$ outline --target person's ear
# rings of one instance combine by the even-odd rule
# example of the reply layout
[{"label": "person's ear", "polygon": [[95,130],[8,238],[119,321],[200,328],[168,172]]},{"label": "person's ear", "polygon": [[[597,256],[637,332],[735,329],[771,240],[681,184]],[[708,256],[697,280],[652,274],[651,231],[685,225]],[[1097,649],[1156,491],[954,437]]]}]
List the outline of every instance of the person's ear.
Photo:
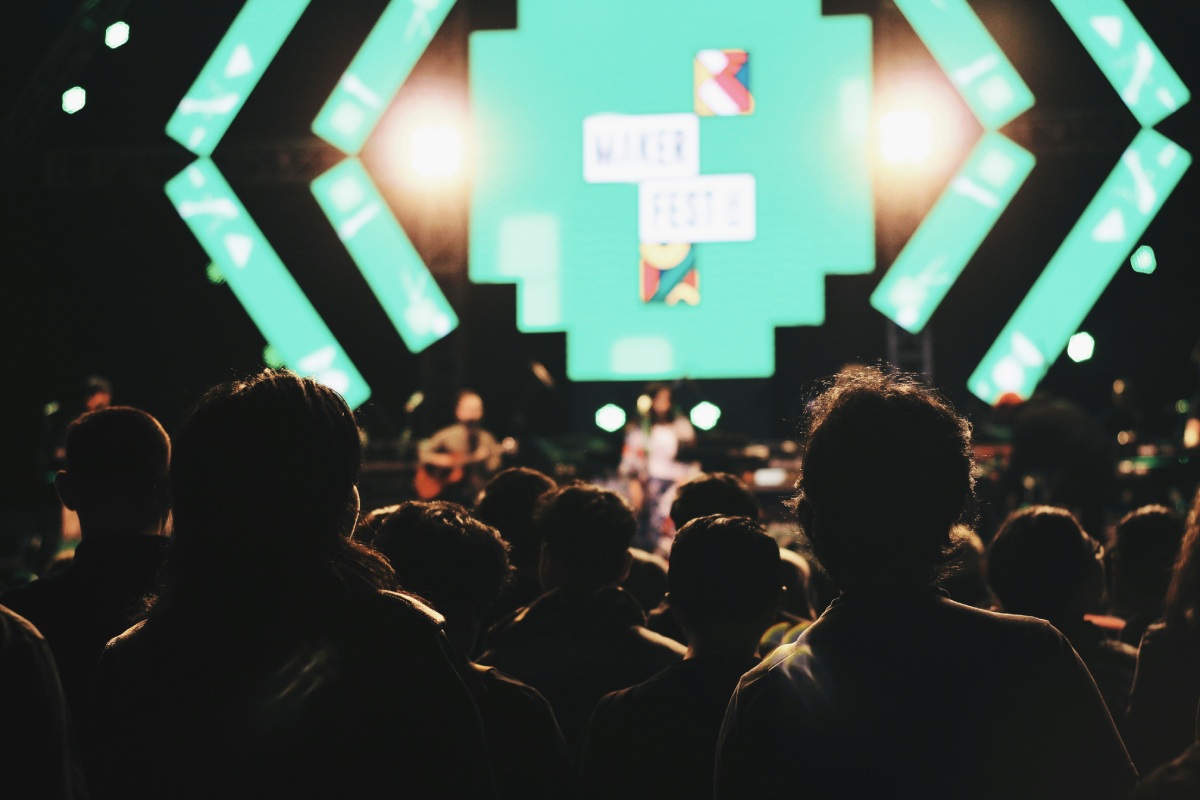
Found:
[{"label": "person's ear", "polygon": [[60,470],[56,473],[54,483],[56,491],[63,505],[68,509],[73,511],[77,510],[77,502],[75,494],[74,486],[68,474],[65,470]]}]

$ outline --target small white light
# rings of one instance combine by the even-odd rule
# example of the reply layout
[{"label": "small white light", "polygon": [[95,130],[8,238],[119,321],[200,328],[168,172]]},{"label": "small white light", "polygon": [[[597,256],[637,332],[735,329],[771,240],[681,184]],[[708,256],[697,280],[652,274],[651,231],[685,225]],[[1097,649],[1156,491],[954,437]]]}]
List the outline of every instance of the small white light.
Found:
[{"label": "small white light", "polygon": [[595,418],[596,425],[602,429],[610,433],[614,432],[622,428],[626,422],[626,412],[620,407],[611,403],[603,406],[596,411]]},{"label": "small white light", "polygon": [[111,49],[115,49],[123,45],[128,42],[130,29],[128,24],[122,21],[119,21],[109,25],[105,32],[105,44]]},{"label": "small white light", "polygon": [[1075,362],[1082,362],[1091,358],[1094,354],[1095,344],[1094,338],[1088,333],[1084,332],[1080,332],[1070,337],[1067,348],[1067,354],[1070,359]]},{"label": "small white light", "polygon": [[711,430],[717,423],[721,415],[721,411],[719,407],[712,403],[707,401],[703,401],[693,407],[689,416],[692,424],[696,427],[706,431]]},{"label": "small white light", "polygon": [[63,93],[62,98],[62,107],[63,111],[69,114],[73,114],[82,109],[86,104],[86,91],[81,87],[75,86]]}]

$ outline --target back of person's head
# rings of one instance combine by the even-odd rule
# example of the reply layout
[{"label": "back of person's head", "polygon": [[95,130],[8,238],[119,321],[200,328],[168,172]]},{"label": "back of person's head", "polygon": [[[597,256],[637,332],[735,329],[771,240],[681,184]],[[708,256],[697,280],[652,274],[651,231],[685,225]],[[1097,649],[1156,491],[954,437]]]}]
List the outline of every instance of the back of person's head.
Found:
[{"label": "back of person's head", "polygon": [[[580,587],[596,587],[619,582],[627,572],[630,546],[637,528],[635,516],[626,502],[615,492],[592,485],[576,482],[561,487],[544,496],[537,513],[536,524],[543,550],[541,563],[543,584],[568,584]],[[547,569],[551,561],[558,575],[547,576]]]},{"label": "back of person's head", "polygon": [[1005,612],[1034,616],[1065,623],[1079,618],[1098,602],[1103,592],[1103,571],[1100,545],[1084,531],[1078,520],[1070,511],[1053,506],[1035,505],[1014,511],[1004,520],[989,546],[987,557],[988,581]]},{"label": "back of person's head", "polygon": [[536,569],[540,544],[534,525],[534,516],[540,499],[557,487],[555,481],[541,472],[527,467],[510,467],[499,472],[487,482],[476,501],[473,513],[476,518],[498,530],[511,547],[510,555],[514,565],[521,570]]},{"label": "back of person's head", "polygon": [[103,528],[112,529],[118,527],[126,533],[139,533],[166,520],[169,506],[168,470],[171,456],[171,445],[167,433],[154,417],[142,410],[124,406],[111,406],[81,415],[67,428],[65,472],[59,479],[59,489],[65,503],[81,515],[83,537],[98,529],[93,523],[103,523]]},{"label": "back of person's head", "polygon": [[754,495],[739,478],[731,474],[722,472],[700,473],[677,486],[675,497],[670,507],[670,517],[677,531],[692,519],[713,514],[748,517],[752,519],[760,519],[761,507]]},{"label": "back of person's head", "polygon": [[933,579],[942,561],[952,525],[969,509],[973,496],[971,427],[940,394],[908,375],[886,374],[875,368],[863,368],[838,374],[810,406],[795,510],[816,555],[834,583],[841,589],[924,585]]},{"label": "back of person's head", "polygon": [[1173,636],[1200,636],[1200,489],[1194,496],[1186,522],[1184,535],[1173,571],[1165,603],[1165,619],[1168,631]]},{"label": "back of person's head", "polygon": [[1114,568],[1114,591],[1118,600],[1135,611],[1153,612],[1161,608],[1170,582],[1172,569],[1179,554],[1184,532],[1184,518],[1164,505],[1147,505],[1129,512],[1116,524],[1111,561]]},{"label": "back of person's head", "polygon": [[977,532],[967,525],[958,524],[953,527],[944,570],[938,584],[955,601],[980,608],[989,608],[994,604],[986,573],[986,546]]},{"label": "back of person's head", "polygon": [[364,541],[383,554],[392,565],[400,588],[424,598],[448,618],[471,618],[481,616],[486,606],[499,594],[510,574],[508,546],[497,530],[472,517],[464,507],[446,501],[409,501],[378,509],[365,516],[356,531],[355,538]]},{"label": "back of person's head", "polygon": [[671,605],[691,633],[700,632],[720,619],[760,626],[768,622],[780,602],[783,580],[779,546],[758,521],[742,516],[708,515],[694,519],[684,525],[676,535],[669,567],[668,578]]},{"label": "back of person's head", "polygon": [[309,596],[319,593],[315,584],[326,581],[341,587],[374,583],[391,573],[381,559],[348,539],[358,511],[357,483],[361,456],[360,434],[352,412],[337,391],[287,370],[267,370],[247,379],[218,385],[206,393],[194,407],[175,436],[171,473],[174,518],[173,541],[168,558],[168,583],[187,592],[203,582],[214,595],[252,580],[261,584],[259,596],[268,597],[272,588],[307,586]]}]

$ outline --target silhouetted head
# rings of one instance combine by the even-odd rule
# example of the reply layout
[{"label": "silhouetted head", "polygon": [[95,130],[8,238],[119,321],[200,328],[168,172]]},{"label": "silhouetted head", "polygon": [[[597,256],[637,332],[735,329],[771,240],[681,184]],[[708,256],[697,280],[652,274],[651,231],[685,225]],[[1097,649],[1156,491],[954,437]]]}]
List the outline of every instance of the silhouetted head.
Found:
[{"label": "silhouetted head", "polygon": [[795,509],[818,559],[839,589],[890,589],[928,584],[935,576],[949,540],[951,526],[963,516],[973,498],[970,424],[938,393],[909,376],[885,374],[876,368],[863,368],[838,374],[810,407]]},{"label": "silhouetted head", "polygon": [[177,433],[170,476],[174,505],[174,536],[167,567],[175,589],[187,595],[207,583],[207,591],[214,595],[259,582],[258,595],[264,599],[281,586],[306,587],[306,594],[319,597],[322,584],[367,586],[390,574],[381,559],[348,540],[358,512],[357,482],[362,448],[353,413],[339,394],[319,383],[286,370],[266,370],[248,379],[218,385],[202,396]]},{"label": "silhouetted head", "polygon": [[409,501],[371,511],[358,526],[355,538],[372,546],[386,557],[393,567],[400,588],[424,598],[450,620],[479,619],[488,604],[498,596],[510,574],[507,544],[496,529],[474,518],[461,505],[443,501]]},{"label": "silhouetted head", "polygon": [[1103,547],[1085,532],[1076,517],[1066,509],[1038,504],[1017,510],[1006,518],[988,548],[987,569],[989,585],[1006,612],[1033,616],[1065,624],[1077,621],[1098,605],[1104,590]]},{"label": "silhouetted head", "polygon": [[1165,619],[1168,631],[1173,636],[1200,636],[1200,489],[1194,496],[1186,522],[1184,535],[1177,560],[1173,569],[1165,606]]},{"label": "silhouetted head", "polygon": [[477,499],[473,514],[480,520],[498,530],[511,547],[510,556],[518,570],[537,570],[540,544],[534,525],[534,515],[540,500],[543,496],[557,488],[555,481],[541,472],[525,467],[510,467],[499,472],[488,481]]},{"label": "silhouetted head", "polygon": [[740,479],[729,473],[715,472],[696,475],[678,486],[670,511],[670,517],[677,530],[691,520],[703,516],[718,514],[758,519],[761,514],[760,505],[753,494]]},{"label": "silhouetted head", "polygon": [[67,430],[65,468],[56,478],[56,486],[65,505],[79,513],[83,537],[117,533],[132,534],[158,530],[168,517],[170,498],[168,480],[171,445],[167,433],[155,418],[140,409],[121,406],[110,406],[86,413],[71,423]]},{"label": "silhouetted head", "polygon": [[582,483],[572,483],[555,490],[544,497],[536,516],[536,525],[541,543],[540,577],[544,590],[565,586],[586,590],[617,583],[623,579],[629,568],[629,549],[636,531],[637,524],[633,512],[624,499],[613,491]]},{"label": "silhouetted head", "polygon": [[1173,510],[1161,505],[1147,505],[1126,514],[1116,525],[1113,551],[1110,555],[1110,563],[1113,569],[1114,592],[1119,602],[1135,611],[1153,614],[1161,610],[1184,534],[1184,519]]},{"label": "silhouetted head", "polygon": [[721,622],[748,626],[756,633],[761,633],[778,607],[782,591],[783,578],[778,544],[757,521],[741,516],[708,515],[691,520],[680,529],[673,544],[668,577],[670,603],[689,633],[700,633]]},{"label": "silhouetted head", "polygon": [[967,525],[954,525],[943,574],[938,583],[955,601],[980,608],[989,608],[994,605],[985,572],[986,548],[981,537]]}]

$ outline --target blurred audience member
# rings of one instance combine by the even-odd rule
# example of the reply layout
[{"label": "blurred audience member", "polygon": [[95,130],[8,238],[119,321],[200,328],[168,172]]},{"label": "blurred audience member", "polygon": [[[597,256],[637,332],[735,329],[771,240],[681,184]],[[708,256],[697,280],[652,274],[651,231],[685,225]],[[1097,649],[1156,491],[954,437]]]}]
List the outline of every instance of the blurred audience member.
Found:
[{"label": "blurred audience member", "polygon": [[967,605],[990,610],[997,610],[997,604],[986,578],[986,549],[981,537],[970,526],[959,524],[952,528],[950,548],[947,554],[939,584],[952,600]]},{"label": "blurred audience member", "polygon": [[509,578],[508,546],[495,529],[471,517],[463,507],[444,501],[412,501],[372,511],[360,524],[356,536],[380,551],[394,567],[399,588],[423,597],[445,616],[445,632],[459,655],[457,666],[483,718],[489,753],[500,796],[514,800],[529,798],[564,798],[574,795],[574,763],[549,705],[537,691],[495,669],[470,662],[466,655],[474,651],[483,615]]},{"label": "blurred audience member", "polygon": [[1109,557],[1114,606],[1126,621],[1119,639],[1136,647],[1147,627],[1162,618],[1173,567],[1179,554],[1184,531],[1184,520],[1179,514],[1162,505],[1148,505],[1129,512],[1116,524],[1113,549]]},{"label": "blurred audience member", "polygon": [[302,798],[408,796],[473,798],[494,796],[479,714],[459,676],[437,614],[415,600],[387,590],[396,580],[383,557],[348,538],[357,519],[361,440],[353,414],[340,395],[323,385],[285,370],[267,372],[216,387],[202,397],[175,436],[170,476],[174,526],[161,589],[145,619],[108,644],[99,665],[94,702],[94,746],[101,768],[92,789],[100,798]]},{"label": "blurred audience member", "polygon": [[532,602],[542,593],[538,573],[540,545],[534,523],[534,515],[540,499],[558,487],[555,481],[541,472],[525,467],[511,467],[503,470],[490,479],[477,498],[473,512],[476,518],[497,529],[510,546],[510,560],[514,569],[512,577],[486,614],[484,628],[515,610]]},{"label": "blurred audience member", "polygon": [[57,560],[44,577],[0,596],[0,601],[33,623],[47,641],[54,654],[63,688],[76,725],[84,728],[90,722],[89,707],[96,666],[107,642],[128,628],[143,611],[147,598],[155,592],[158,573],[168,539],[164,536],[169,514],[168,470],[171,444],[163,427],[150,415],[136,408],[113,406],[83,414],[69,426],[65,446],[64,469],[57,473],[56,486],[64,507],[78,514],[82,540],[71,558]]},{"label": "blurred audience member", "polygon": [[804,530],[841,595],[794,643],[781,646],[740,680],[727,713],[718,750],[716,798],[780,797],[1065,798],[1127,798],[1137,777],[1093,680],[1065,638],[1045,621],[992,613],[953,602],[935,585],[955,525],[970,506],[973,490],[970,426],[943,397],[911,378],[866,369],[839,375],[811,406],[795,509]]},{"label": "blurred audience member", "polygon": [[1084,615],[1101,611],[1105,594],[1104,550],[1101,544],[1087,534],[1071,511],[1051,506],[1029,506],[1012,513],[1005,519],[989,546],[988,555],[989,582],[1004,612],[1046,619],[1066,636],[1093,676],[1114,719],[1122,718],[1128,702],[1136,661],[1136,649],[1110,638],[1103,629],[1086,619]]},{"label": "blurred audience member", "polygon": [[1193,499],[1178,559],[1175,565],[1166,597],[1164,619],[1148,626],[1139,646],[1136,673],[1122,733],[1140,773],[1145,774],[1178,756],[1195,741],[1195,712],[1200,702],[1200,495],[1199,491]]},{"label": "blurred audience member", "polygon": [[730,696],[739,678],[757,663],[759,636],[778,611],[782,591],[779,547],[757,521],[744,517],[711,515],[692,520],[679,529],[673,544],[669,573],[671,607],[688,636],[687,656],[641,684],[603,696],[592,717],[583,744],[581,760],[581,795],[585,800],[607,798],[711,798],[716,741]]},{"label": "blurred audience member", "polygon": [[4,796],[34,800],[86,800],[89,795],[78,754],[70,715],[50,649],[35,627],[27,620],[0,604],[0,706],[3,710],[3,722],[0,726],[0,791]]},{"label": "blurred audience member", "polygon": [[635,599],[618,585],[628,573],[631,557],[629,550],[637,526],[632,510],[616,492],[574,482],[546,495],[536,517],[541,544],[540,576],[545,595],[496,624],[487,634],[487,649],[478,662],[494,666],[539,690],[551,704],[573,754],[577,752],[583,729],[597,701],[606,693],[641,682],[682,657],[683,645],[645,629],[645,615]]}]

